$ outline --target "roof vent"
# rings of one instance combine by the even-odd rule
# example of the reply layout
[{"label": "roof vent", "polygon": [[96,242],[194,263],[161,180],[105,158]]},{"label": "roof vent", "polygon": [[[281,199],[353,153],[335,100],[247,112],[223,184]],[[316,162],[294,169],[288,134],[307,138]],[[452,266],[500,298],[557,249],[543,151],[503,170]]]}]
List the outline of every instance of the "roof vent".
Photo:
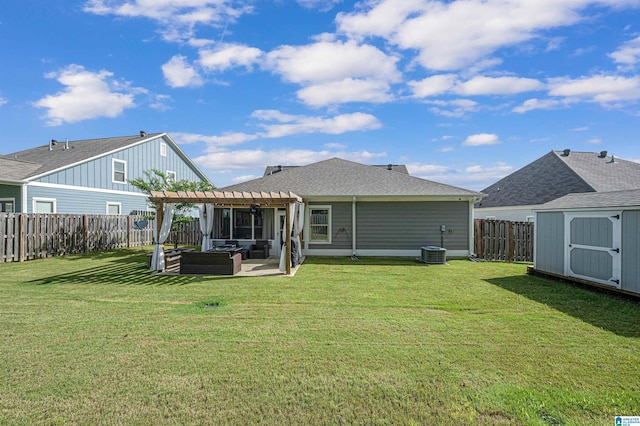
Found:
[{"label": "roof vent", "polygon": [[393,169],[393,165],[392,164],[388,164],[387,166],[387,170],[391,170]]},{"label": "roof vent", "polygon": [[610,162],[609,160],[608,163],[616,163],[615,157],[612,155],[611,156]]},{"label": "roof vent", "polygon": [[65,145],[64,150],[68,150],[69,148],[69,142],[67,137],[65,140]]},{"label": "roof vent", "polygon": [[140,132],[140,137],[146,137],[147,135],[146,131],[142,130]]},{"label": "roof vent", "polygon": [[51,139],[49,143],[49,151],[52,151],[53,150],[53,146],[57,144],[58,142],[57,140],[53,139]]},{"label": "roof vent", "polygon": [[562,155],[566,157],[567,156],[569,156],[571,151],[570,149],[565,149],[564,148],[563,153]]},{"label": "roof vent", "polygon": [[599,158],[605,158],[607,155],[607,151],[601,151],[598,157]]},{"label": "roof vent", "polygon": [[280,165],[277,166],[277,170],[278,172],[282,171],[282,166]]}]

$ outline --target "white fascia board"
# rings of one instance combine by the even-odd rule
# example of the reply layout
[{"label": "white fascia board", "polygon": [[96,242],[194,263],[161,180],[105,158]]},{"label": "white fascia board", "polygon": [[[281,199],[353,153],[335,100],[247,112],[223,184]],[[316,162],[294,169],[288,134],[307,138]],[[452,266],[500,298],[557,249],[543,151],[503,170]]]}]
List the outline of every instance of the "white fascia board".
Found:
[{"label": "white fascia board", "polygon": [[640,210],[640,205],[630,206],[619,206],[611,205],[613,206],[601,207],[587,207],[565,208],[547,209],[543,209],[535,210],[535,214],[542,213],[553,212],[558,213],[558,212],[562,213],[567,212],[565,213],[600,212],[620,211],[635,210]]},{"label": "white fascia board", "polygon": [[509,211],[514,210],[512,211],[525,210],[534,210],[541,207],[541,204],[537,204],[535,205],[524,205],[510,206],[488,207],[475,207],[475,211],[480,211],[484,213],[488,213],[494,211]]},{"label": "white fascia board", "polygon": [[143,197],[147,198],[149,196],[147,194],[135,192],[113,190],[85,187],[47,183],[39,182],[30,182],[25,186],[34,187],[44,187],[62,189],[74,191],[94,192],[101,193],[135,196]]},{"label": "white fascia board", "polygon": [[[421,257],[421,249],[411,250],[400,250],[368,249],[366,250],[356,249],[356,256],[369,257]],[[350,256],[354,253],[349,249],[303,249],[303,255],[314,256]],[[465,258],[471,255],[468,250],[447,250],[446,253],[447,258]]]},{"label": "white fascia board", "polygon": [[0,179],[0,184],[20,185],[23,185],[28,183],[28,181],[26,180],[20,180],[4,179]]}]

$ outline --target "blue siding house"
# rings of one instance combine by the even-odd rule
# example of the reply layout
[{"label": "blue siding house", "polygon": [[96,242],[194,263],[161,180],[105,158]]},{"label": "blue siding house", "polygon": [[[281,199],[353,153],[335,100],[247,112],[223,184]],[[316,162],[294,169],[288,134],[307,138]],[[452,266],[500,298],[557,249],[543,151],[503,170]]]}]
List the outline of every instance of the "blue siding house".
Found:
[{"label": "blue siding house", "polygon": [[207,177],[166,133],[148,134],[142,130],[138,135],[130,136],[60,142],[53,140],[43,146],[0,156],[0,212],[83,214],[128,214],[134,211],[147,210],[146,195],[128,181],[142,176],[145,170],[158,169],[177,180],[204,181],[209,182]]}]

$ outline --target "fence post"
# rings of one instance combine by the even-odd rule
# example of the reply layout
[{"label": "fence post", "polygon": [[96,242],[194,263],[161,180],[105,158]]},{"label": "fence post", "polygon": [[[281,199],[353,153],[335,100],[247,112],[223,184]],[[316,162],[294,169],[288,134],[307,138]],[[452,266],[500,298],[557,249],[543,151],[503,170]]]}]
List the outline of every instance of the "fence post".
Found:
[{"label": "fence post", "polygon": [[132,230],[131,215],[127,216],[127,246],[128,248],[131,247],[131,228]]},{"label": "fence post", "polygon": [[83,215],[83,252],[87,254],[88,248],[88,219],[87,215]]},{"label": "fence post", "polygon": [[18,221],[19,233],[18,231],[19,240],[18,261],[23,263],[24,259],[25,243],[24,238],[25,240],[24,219],[24,215],[22,212],[18,217]]},{"label": "fence post", "polygon": [[513,222],[505,222],[507,223],[508,231],[507,254],[507,261],[511,262],[514,258],[514,245],[515,235],[514,237],[515,223]]}]

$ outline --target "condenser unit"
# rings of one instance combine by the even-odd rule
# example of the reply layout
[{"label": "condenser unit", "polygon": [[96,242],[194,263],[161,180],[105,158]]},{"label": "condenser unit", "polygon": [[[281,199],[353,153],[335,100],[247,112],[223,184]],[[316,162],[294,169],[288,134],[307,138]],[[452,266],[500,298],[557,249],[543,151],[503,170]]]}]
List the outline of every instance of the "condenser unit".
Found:
[{"label": "condenser unit", "polygon": [[421,248],[421,261],[428,264],[446,264],[446,249],[441,247],[433,246],[427,246]]}]

